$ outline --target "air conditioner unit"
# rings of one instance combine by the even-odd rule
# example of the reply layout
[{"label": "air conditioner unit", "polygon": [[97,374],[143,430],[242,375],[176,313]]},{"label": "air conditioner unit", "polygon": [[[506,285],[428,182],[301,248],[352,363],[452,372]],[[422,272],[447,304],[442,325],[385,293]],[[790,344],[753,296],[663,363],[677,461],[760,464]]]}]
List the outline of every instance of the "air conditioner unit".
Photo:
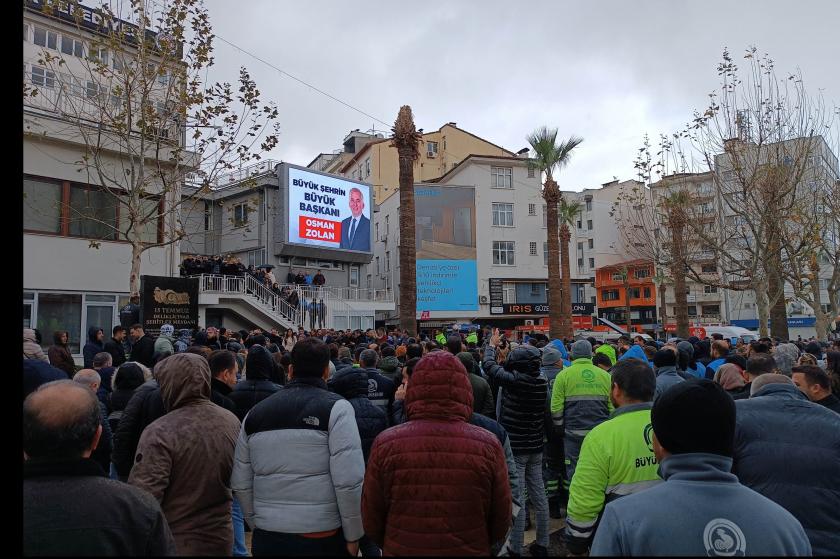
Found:
[{"label": "air conditioner unit", "polygon": [[481,295],[479,299],[480,301],[480,303],[484,304],[488,303],[488,297],[485,295]]},{"label": "air conditioner unit", "polygon": [[435,158],[436,156],[436,152],[428,152],[427,150],[427,158]]},{"label": "air conditioner unit", "polygon": [[525,325],[534,325],[534,320],[532,319],[527,319],[523,322],[525,322]]}]

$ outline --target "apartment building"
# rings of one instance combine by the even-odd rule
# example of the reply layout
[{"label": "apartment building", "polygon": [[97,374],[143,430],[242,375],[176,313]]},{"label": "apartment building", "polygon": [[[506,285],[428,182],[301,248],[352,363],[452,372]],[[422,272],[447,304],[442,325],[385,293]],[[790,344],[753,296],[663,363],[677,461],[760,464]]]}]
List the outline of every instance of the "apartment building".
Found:
[{"label": "apartment building", "polygon": [[[23,100],[23,286],[23,326],[39,328],[45,347],[52,343],[54,331],[69,330],[71,352],[79,359],[88,327],[97,326],[109,333],[118,320],[118,309],[128,302],[132,247],[119,236],[129,223],[116,200],[120,190],[105,191],[98,175],[79,171],[83,158],[96,155],[104,166],[130,168],[123,150],[114,146],[91,147],[89,138],[98,131],[107,133],[100,113],[103,96],[110,95],[105,84],[97,82],[85,68],[94,58],[116,73],[130,70],[134,60],[131,45],[120,52],[110,52],[94,47],[102,33],[92,9],[79,4],[83,21],[79,24],[67,8],[59,8],[47,15],[42,0],[26,0],[23,13],[23,77],[28,93]],[[176,243],[149,249],[142,255],[141,274],[162,276],[177,275],[180,249]],[[158,216],[146,222],[142,235],[148,242],[161,242],[172,223]],[[162,145],[162,167],[167,170],[167,148],[183,143],[183,129],[174,126],[159,129],[160,137],[168,134]],[[166,202],[158,195],[160,183],[152,181],[143,207],[152,214]],[[62,59],[62,63],[43,64],[44,54]],[[126,31],[140,32],[130,22],[118,22]],[[122,101],[111,93],[115,106]]]},{"label": "apartment building", "polygon": [[[458,127],[455,122],[449,122],[436,131],[422,133],[421,156],[414,164],[414,183],[421,183],[436,179],[450,171],[469,155],[473,154],[512,157],[516,154]],[[399,189],[399,174],[398,155],[389,138],[378,137],[374,139],[365,138],[364,144],[359,147],[359,142],[354,139],[354,153],[345,161],[346,157],[342,155],[340,167],[331,165],[325,171],[338,173],[353,180],[358,180],[371,185],[373,189],[373,198],[376,204],[382,204]],[[312,163],[318,163],[317,157]]]},{"label": "apartment building", "polygon": [[652,333],[657,330],[656,286],[653,281],[653,261],[638,259],[633,261],[620,262],[597,269],[595,286],[597,290],[598,316],[606,319],[626,329],[628,323],[627,316],[628,298],[632,331]]}]

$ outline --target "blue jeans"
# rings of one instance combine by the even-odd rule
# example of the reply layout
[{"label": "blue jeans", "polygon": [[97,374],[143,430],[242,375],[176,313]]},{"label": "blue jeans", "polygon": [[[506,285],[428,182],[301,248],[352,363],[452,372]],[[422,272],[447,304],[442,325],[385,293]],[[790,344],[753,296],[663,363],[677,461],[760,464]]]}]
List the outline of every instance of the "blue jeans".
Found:
[{"label": "blue jeans", "polygon": [[233,556],[247,557],[249,554],[245,544],[245,535],[243,514],[239,503],[236,497],[234,495],[232,506],[232,516],[234,536]]},{"label": "blue jeans", "polygon": [[[537,535],[536,544],[548,548],[549,542],[549,515],[548,506],[542,474],[542,453],[518,455],[514,456],[520,481],[520,494],[519,499],[521,503],[525,503],[525,491],[527,486],[527,492],[536,514],[536,529]],[[516,519],[510,539],[510,550],[521,555],[526,523],[526,507],[522,507]]]}]

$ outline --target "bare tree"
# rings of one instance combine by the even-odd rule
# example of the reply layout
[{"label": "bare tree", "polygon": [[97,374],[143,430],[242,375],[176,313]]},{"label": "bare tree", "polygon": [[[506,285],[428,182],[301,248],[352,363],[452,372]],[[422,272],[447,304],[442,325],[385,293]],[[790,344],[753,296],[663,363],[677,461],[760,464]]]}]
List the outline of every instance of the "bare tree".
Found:
[{"label": "bare tree", "polygon": [[[25,133],[34,138],[51,137],[66,138],[84,145],[84,155],[73,163],[90,190],[109,203],[62,204],[62,214],[87,226],[82,235],[91,238],[91,247],[97,247],[100,240],[122,240],[131,243],[130,294],[138,295],[142,253],[178,242],[187,234],[181,218],[200,203],[220,175],[259,158],[277,145],[277,108],[261,101],[261,93],[245,68],[240,69],[238,83],[203,83],[207,70],[213,63],[213,34],[208,12],[200,0],[171,0],[157,13],[147,0],[131,2],[129,14],[116,14],[107,2],[93,9],[63,0],[45,1],[42,14],[74,23],[80,36],[86,38],[83,55],[68,56],[44,47],[38,59],[39,66],[24,90],[26,101],[60,114],[61,124],[47,128],[35,121],[25,122]],[[188,182],[196,188],[183,188]]]}]

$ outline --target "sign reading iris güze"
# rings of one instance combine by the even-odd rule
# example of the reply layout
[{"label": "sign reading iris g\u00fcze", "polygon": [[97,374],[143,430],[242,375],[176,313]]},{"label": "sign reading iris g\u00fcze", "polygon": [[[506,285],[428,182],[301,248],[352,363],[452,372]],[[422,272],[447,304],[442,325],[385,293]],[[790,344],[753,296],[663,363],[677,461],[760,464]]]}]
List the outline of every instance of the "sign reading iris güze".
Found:
[{"label": "sign reading iris g\u00fcze", "polygon": [[309,245],[362,252],[371,252],[370,199],[370,186],[333,176],[313,172],[291,166],[287,166],[289,243]]}]

